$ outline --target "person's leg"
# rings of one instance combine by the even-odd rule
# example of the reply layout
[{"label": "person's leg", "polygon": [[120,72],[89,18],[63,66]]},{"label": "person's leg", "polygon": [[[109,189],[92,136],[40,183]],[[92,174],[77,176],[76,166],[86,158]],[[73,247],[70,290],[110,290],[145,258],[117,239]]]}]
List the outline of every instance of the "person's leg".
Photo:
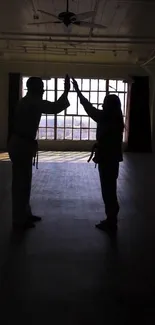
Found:
[{"label": "person's leg", "polygon": [[119,206],[117,196],[117,179],[114,177],[109,177],[109,180],[105,180],[105,185],[104,183],[105,189],[105,211],[107,216],[107,220],[112,223],[117,223],[117,215],[119,211]]},{"label": "person's leg", "polygon": [[29,191],[31,182],[32,172],[32,156],[30,151],[25,148],[25,143],[15,136],[12,136],[9,141],[8,146],[8,151],[12,164],[12,213],[13,225],[26,229],[34,226],[32,221],[28,220],[27,212],[26,212],[29,201]]},{"label": "person's leg", "polygon": [[104,228],[108,226],[109,227],[116,228],[117,226],[117,217],[119,210],[119,206],[117,196],[117,181],[119,170],[119,163],[111,163],[109,164],[99,164],[99,171],[101,187],[103,200],[105,205],[105,210],[107,217],[107,219],[103,221],[98,225],[97,223],[97,227],[99,228],[103,227]]},{"label": "person's leg", "polygon": [[32,161],[30,161],[28,165],[27,176],[27,188],[25,190],[27,191],[25,192],[26,198],[26,212],[27,216],[31,216],[32,214],[32,212],[30,202],[31,191],[32,179]]},{"label": "person's leg", "polygon": [[22,166],[16,162],[13,162],[12,165],[12,213],[13,223],[16,224],[23,225],[26,221],[27,220],[26,215],[24,210],[24,206],[23,191],[23,179],[22,181],[24,171],[23,170]]},{"label": "person's leg", "polygon": [[29,180],[30,175],[29,171],[30,161],[29,163],[25,161],[21,161],[19,157],[15,155],[11,155],[10,157],[12,161],[12,215],[13,227],[26,229],[34,227],[34,226],[31,220],[28,220],[27,211],[27,207],[29,200],[29,186],[30,178]]},{"label": "person's leg", "polygon": [[8,151],[10,158],[12,162],[12,209],[13,221],[14,225],[24,226],[26,229],[34,226],[33,222],[40,221],[41,217],[36,216],[32,215],[30,203],[31,188],[32,176],[32,164],[33,150],[33,146],[17,137],[13,136],[10,140],[8,144]]},{"label": "person's leg", "polygon": [[26,212],[29,220],[31,220],[33,222],[41,221],[42,220],[41,217],[34,215],[33,214],[31,209],[30,200],[31,193],[32,179],[32,162],[29,166],[28,179],[27,195],[27,199]]},{"label": "person's leg", "polygon": [[23,164],[18,164],[17,161],[12,164],[12,211],[13,223],[14,227],[26,228],[30,228],[34,226],[33,225],[32,222],[29,222],[27,214],[27,207],[29,199],[29,166],[28,162]]}]

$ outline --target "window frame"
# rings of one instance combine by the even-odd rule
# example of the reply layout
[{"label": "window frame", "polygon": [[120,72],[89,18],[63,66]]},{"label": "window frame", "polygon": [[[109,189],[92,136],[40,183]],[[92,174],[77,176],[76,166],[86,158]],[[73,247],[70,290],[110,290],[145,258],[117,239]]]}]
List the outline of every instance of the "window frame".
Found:
[{"label": "window frame", "polygon": [[[61,141],[63,140],[68,141],[66,140],[79,141],[94,141],[96,138],[95,134],[97,124],[95,127],[91,127],[91,118],[86,114],[79,114],[79,100],[77,96],[76,109],[76,114],[67,113],[67,109],[59,114],[52,114],[48,115],[46,114],[42,114],[37,136],[38,140],[42,140],[46,141],[51,140]],[[91,103],[98,109],[99,109],[103,102],[105,96],[110,93],[119,94],[117,95],[124,94],[122,111],[124,120],[126,116],[126,112],[127,98],[128,90],[127,83],[125,83],[120,79],[115,79],[87,78],[75,78],[79,84],[79,88],[85,96],[85,93],[89,94],[88,98]],[[59,92],[63,93],[64,89],[59,88],[59,80],[65,78],[61,77],[59,78],[57,77],[51,77],[50,81],[53,80],[53,89],[50,89],[48,83],[49,79],[43,79],[44,84],[45,88],[44,98],[48,99],[48,92],[54,92],[54,101],[60,97]],[[26,88],[23,88],[23,82],[25,85],[25,79],[30,77],[26,76],[22,76],[22,92],[21,90],[22,97],[26,92]],[[53,116],[54,123],[52,127],[48,126],[48,117]],[[74,126],[74,120],[77,116],[80,121],[80,127]],[[118,90],[118,82],[120,81],[124,83],[124,90]],[[111,91],[110,81],[115,81],[116,85],[115,90]],[[97,102],[90,101],[93,93],[96,93]],[[64,117],[64,121],[61,126],[58,126],[58,121],[60,117]],[[83,138],[81,133],[87,133],[83,131],[88,129],[88,138]],[[93,79],[97,84],[97,88],[92,90],[92,83]],[[71,126],[66,126],[66,120],[70,117],[71,119]],[[75,130],[79,130],[79,138],[74,139]],[[86,83],[86,79],[89,84],[88,89],[83,89],[83,84]],[[83,126],[82,122],[84,118],[87,118],[87,126]],[[44,116],[45,116],[45,126],[41,126],[41,123]],[[45,130],[45,136],[40,136],[41,130]],[[66,136],[67,130],[71,130],[71,136]],[[98,102],[100,101],[100,94],[103,94],[102,103]],[[50,132],[54,136],[48,137],[48,131],[52,131]],[[70,93],[75,93],[71,84],[71,89]],[[95,137],[91,140],[91,130]],[[104,84],[104,88],[101,87],[102,81]],[[58,135],[59,130],[62,136]],[[62,134],[60,130],[63,130]]]}]

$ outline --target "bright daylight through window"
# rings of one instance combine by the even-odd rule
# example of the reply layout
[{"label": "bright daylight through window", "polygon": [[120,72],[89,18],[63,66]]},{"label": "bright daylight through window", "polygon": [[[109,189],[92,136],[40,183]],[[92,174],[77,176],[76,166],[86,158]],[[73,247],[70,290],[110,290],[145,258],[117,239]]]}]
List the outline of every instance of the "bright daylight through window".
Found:
[{"label": "bright daylight through window", "polygon": [[[96,123],[92,119],[88,117],[83,107],[80,103],[76,93],[73,89],[72,83],[70,92],[68,96],[70,102],[70,106],[64,114],[64,111],[57,115],[42,115],[39,127],[38,135],[38,139],[45,140],[96,140]],[[88,79],[87,79],[76,79],[78,83],[79,87],[83,94],[93,105],[95,108],[102,109],[102,105],[105,95],[109,93],[118,95],[121,101],[123,115],[125,121],[127,98],[127,83],[125,83],[121,80]],[[64,88],[64,78],[52,78],[48,80],[43,80],[45,92],[44,91],[43,99],[46,99],[50,101],[53,101],[59,98],[63,92]],[[22,97],[27,93],[26,84],[28,77],[23,77],[22,88]]]}]

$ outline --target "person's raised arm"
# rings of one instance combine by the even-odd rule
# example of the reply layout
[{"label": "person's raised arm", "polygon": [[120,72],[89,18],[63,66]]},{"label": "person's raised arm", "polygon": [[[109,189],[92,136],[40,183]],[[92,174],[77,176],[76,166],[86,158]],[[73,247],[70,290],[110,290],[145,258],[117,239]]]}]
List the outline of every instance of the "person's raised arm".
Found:
[{"label": "person's raised arm", "polygon": [[84,108],[89,117],[91,117],[95,122],[99,122],[102,116],[103,112],[99,110],[96,109],[83,95],[79,89],[78,85],[75,79],[73,77],[72,79],[73,85],[75,90],[77,93],[80,100],[80,102]]},{"label": "person's raised arm", "polygon": [[65,87],[64,92],[60,98],[56,101],[55,102],[51,102],[46,100],[41,100],[40,104],[39,104],[41,111],[41,113],[48,114],[57,114],[64,110],[68,107],[70,106],[70,104],[68,100],[68,93],[70,89],[70,79],[68,75],[66,75],[65,80]]}]

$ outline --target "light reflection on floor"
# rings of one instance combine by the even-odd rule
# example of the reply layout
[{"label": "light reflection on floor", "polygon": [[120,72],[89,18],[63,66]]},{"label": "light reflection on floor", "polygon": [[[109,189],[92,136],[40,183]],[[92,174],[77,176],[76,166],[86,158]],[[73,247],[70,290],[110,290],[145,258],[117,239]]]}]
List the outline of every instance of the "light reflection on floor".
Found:
[{"label": "light reflection on floor", "polygon": [[[40,151],[39,154],[39,161],[42,162],[81,162],[87,162],[88,158],[89,158],[90,154],[89,152],[77,152],[65,151],[67,152],[61,151]],[[4,153],[0,153],[0,161],[10,161],[9,157],[7,152],[2,152]]]}]

